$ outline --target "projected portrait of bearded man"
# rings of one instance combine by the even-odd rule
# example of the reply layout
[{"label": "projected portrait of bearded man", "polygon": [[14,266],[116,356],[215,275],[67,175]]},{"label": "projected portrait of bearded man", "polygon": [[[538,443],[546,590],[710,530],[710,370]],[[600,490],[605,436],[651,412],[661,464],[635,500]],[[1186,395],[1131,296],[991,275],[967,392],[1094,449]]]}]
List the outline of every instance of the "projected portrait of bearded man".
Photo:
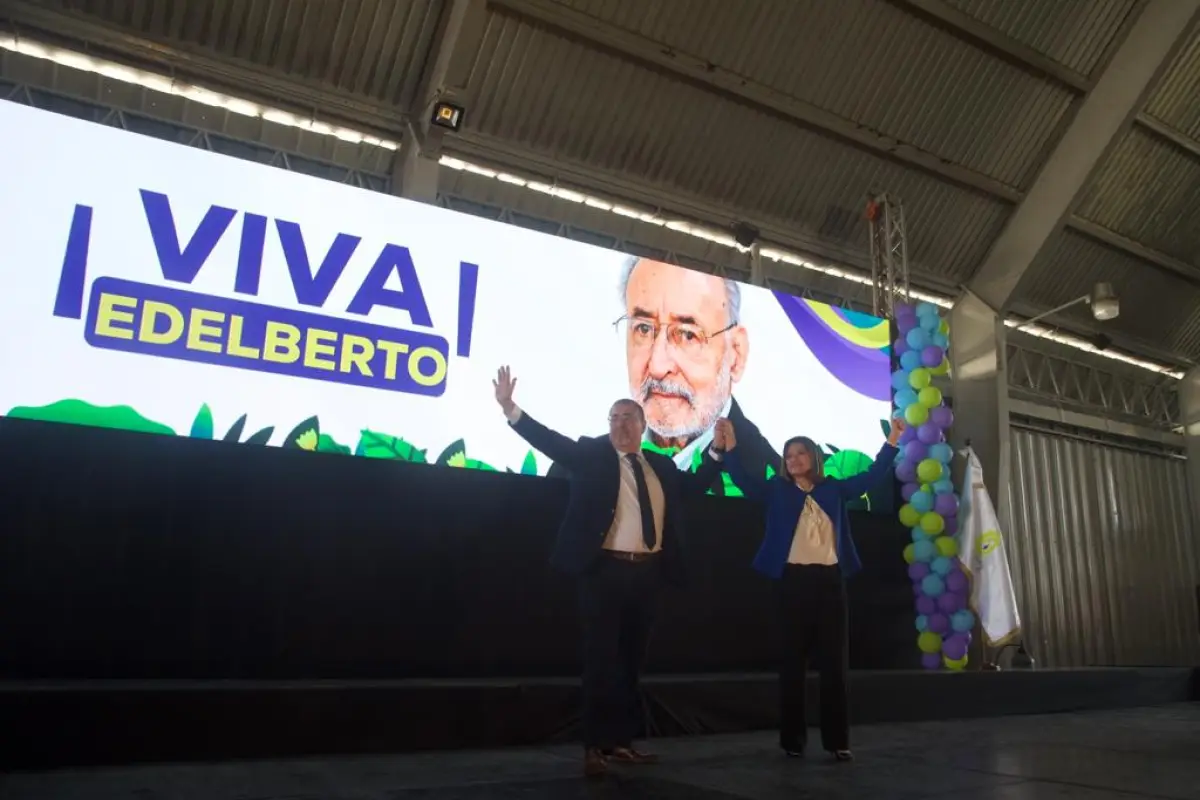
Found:
[{"label": "projected portrait of bearded man", "polygon": [[682,470],[693,470],[712,438],[715,421],[727,416],[732,422],[746,467],[761,475],[778,464],[779,457],[754,424],[745,417],[732,392],[746,370],[750,352],[750,335],[739,317],[741,292],[737,282],[648,259],[630,259],[622,271],[619,290],[624,312],[614,325],[626,357],[630,396],[644,408],[647,425],[645,447],[671,456]]}]

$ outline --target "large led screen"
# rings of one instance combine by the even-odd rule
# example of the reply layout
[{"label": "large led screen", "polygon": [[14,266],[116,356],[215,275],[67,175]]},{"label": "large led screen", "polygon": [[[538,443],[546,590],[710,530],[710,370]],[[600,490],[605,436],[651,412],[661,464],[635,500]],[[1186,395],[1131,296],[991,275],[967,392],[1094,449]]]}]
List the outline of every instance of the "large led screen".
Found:
[{"label": "large led screen", "polygon": [[569,436],[604,435],[611,402],[631,396],[642,403],[649,422],[646,447],[669,453],[686,469],[697,462],[718,416],[732,417],[744,457],[755,470],[772,471],[787,437],[807,433],[825,446],[831,475],[863,471],[883,439],[890,404],[888,325],[879,319],[602,248],[211,153],[7,102],[0,102],[0,243],[0,412],[7,416],[538,475],[557,472],[509,428],[495,402],[491,382],[499,365],[510,365],[518,379],[516,400],[529,414]]}]

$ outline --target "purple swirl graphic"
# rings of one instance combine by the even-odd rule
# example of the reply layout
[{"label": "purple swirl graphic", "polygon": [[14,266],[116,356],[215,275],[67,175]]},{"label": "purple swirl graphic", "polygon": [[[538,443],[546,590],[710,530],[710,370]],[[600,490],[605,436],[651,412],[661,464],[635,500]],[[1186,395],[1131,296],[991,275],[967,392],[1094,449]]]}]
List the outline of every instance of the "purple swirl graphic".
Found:
[{"label": "purple swirl graphic", "polygon": [[774,295],[799,334],[816,357],[837,380],[854,391],[869,398],[888,402],[891,398],[890,373],[890,356],[887,351],[859,346],[846,340],[819,318],[805,302],[795,296],[776,291]]}]

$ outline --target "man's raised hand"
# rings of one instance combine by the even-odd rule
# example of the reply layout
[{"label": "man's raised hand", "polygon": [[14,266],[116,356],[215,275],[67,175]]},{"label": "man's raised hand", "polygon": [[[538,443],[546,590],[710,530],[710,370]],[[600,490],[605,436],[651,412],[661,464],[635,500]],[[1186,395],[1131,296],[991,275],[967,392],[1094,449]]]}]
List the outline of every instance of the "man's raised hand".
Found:
[{"label": "man's raised hand", "polygon": [[503,366],[497,371],[497,376],[493,383],[494,391],[496,400],[506,415],[510,415],[514,409],[513,394],[517,380],[512,377],[510,367]]}]

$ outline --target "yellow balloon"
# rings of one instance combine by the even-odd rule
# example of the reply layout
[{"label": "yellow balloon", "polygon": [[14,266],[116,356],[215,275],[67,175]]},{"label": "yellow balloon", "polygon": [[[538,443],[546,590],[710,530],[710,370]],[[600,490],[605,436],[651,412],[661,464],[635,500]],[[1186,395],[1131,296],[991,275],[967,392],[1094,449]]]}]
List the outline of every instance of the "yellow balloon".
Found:
[{"label": "yellow balloon", "polygon": [[939,536],[934,542],[935,547],[939,555],[951,558],[957,556],[959,551],[957,540],[950,536]]},{"label": "yellow balloon", "polygon": [[931,381],[931,375],[928,369],[922,367],[918,367],[911,372],[909,378],[910,386],[914,389],[919,391],[929,386]]},{"label": "yellow balloon", "polygon": [[909,425],[918,426],[926,422],[929,416],[929,409],[918,402],[908,406],[904,413],[905,420]]},{"label": "yellow balloon", "polygon": [[906,563],[911,564],[915,561],[915,545],[911,543],[903,549],[903,557]]},{"label": "yellow balloon", "polygon": [[942,644],[942,637],[939,635],[930,631],[925,631],[920,634],[918,638],[918,646],[921,651],[927,654],[937,653],[941,650]]},{"label": "yellow balloon", "polygon": [[922,515],[919,523],[923,532],[931,536],[935,536],[941,533],[945,528],[944,518],[936,512],[932,511]]},{"label": "yellow balloon", "polygon": [[947,375],[950,371],[950,365],[948,359],[944,358],[940,364],[930,370],[933,375],[940,376]]},{"label": "yellow balloon", "polygon": [[949,324],[947,319],[942,319],[939,324],[938,331],[944,335],[949,336],[950,330]]},{"label": "yellow balloon", "polygon": [[943,656],[943,663],[950,671],[962,671],[967,666],[968,660],[968,655],[956,660]]},{"label": "yellow balloon", "polygon": [[922,514],[916,510],[912,505],[906,503],[899,509],[899,519],[905,527],[915,527],[919,522]]},{"label": "yellow balloon", "polygon": [[941,405],[943,401],[943,395],[940,389],[933,386],[927,386],[918,393],[918,402],[922,405],[928,408],[933,408]]}]

